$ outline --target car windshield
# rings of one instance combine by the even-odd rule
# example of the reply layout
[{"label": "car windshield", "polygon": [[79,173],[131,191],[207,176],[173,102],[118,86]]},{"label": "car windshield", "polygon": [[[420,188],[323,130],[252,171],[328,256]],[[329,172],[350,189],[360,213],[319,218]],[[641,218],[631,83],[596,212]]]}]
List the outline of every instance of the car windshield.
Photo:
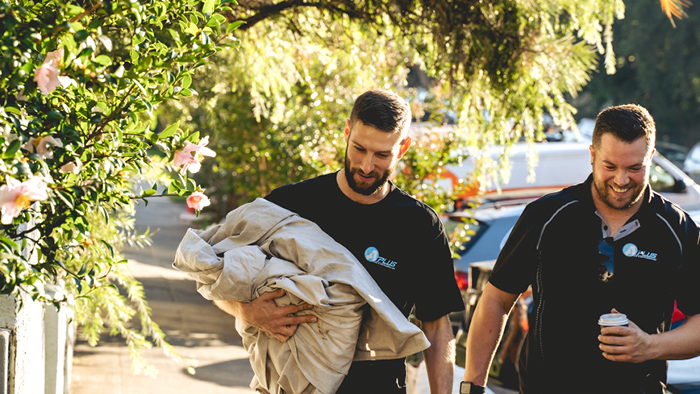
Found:
[{"label": "car windshield", "polygon": [[[468,241],[457,247],[453,246],[453,250],[461,256],[455,260],[457,270],[464,270],[470,264],[474,262],[493,260],[497,258],[502,246],[510,231],[517,221],[519,215],[507,215],[490,219],[486,221],[475,221],[475,223],[469,223],[469,229],[475,232]],[[455,231],[462,231],[463,227],[462,218],[453,216],[444,224],[448,235],[451,240]]]},{"label": "car windshield", "polygon": [[460,231],[461,235],[466,235],[466,231],[472,231],[473,233],[470,237],[459,245],[458,246],[453,243],[452,248],[455,252],[462,256],[473,246],[481,235],[485,232],[488,227],[488,224],[475,220],[468,221],[468,219],[457,217],[451,217],[445,224],[445,229],[448,239],[452,240],[456,238],[455,231]]}]

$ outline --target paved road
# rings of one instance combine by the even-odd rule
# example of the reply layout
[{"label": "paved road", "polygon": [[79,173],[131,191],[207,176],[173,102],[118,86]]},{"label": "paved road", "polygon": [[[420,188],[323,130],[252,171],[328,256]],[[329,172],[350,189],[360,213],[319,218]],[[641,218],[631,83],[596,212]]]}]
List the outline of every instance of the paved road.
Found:
[{"label": "paved road", "polygon": [[165,357],[160,349],[150,349],[144,352],[147,361],[158,369],[159,373],[156,379],[141,375],[133,375],[125,344],[120,337],[112,338],[105,334],[97,347],[91,347],[82,339],[77,341],[73,363],[71,394],[136,394],[181,393],[204,392],[208,394],[250,394],[255,392],[248,387],[253,374],[239,337],[234,328],[235,319],[225,314],[197,293],[193,282],[171,267],[177,245],[189,226],[189,222],[180,218],[186,211],[184,204],[172,202],[164,198],[153,198],[147,207],[142,204],[137,207],[136,224],[143,229],[159,230],[153,237],[154,245],[145,249],[127,248],[125,253],[134,276],[143,283],[147,300],[153,311],[153,317],[167,335],[167,339],[183,357],[183,361],[177,363]]},{"label": "paved road", "polygon": [[[184,359],[177,363],[164,356],[160,349],[150,349],[144,352],[147,361],[158,369],[159,373],[156,379],[142,375],[133,375],[126,346],[121,338],[104,335],[98,345],[93,348],[79,338],[75,350],[70,394],[171,394],[201,392],[209,394],[251,394],[255,392],[248,387],[253,375],[239,336],[234,329],[234,318],[222,312],[210,302],[203,299],[196,291],[194,282],[171,266],[178,245],[190,224],[181,218],[187,214],[184,204],[172,202],[163,198],[153,198],[146,207],[142,204],[137,207],[136,226],[144,230],[149,226],[152,231],[159,230],[153,237],[153,246],[144,249],[127,248],[124,253],[129,260],[129,267],[136,278],[143,284],[147,300],[152,309],[153,318],[165,332],[168,340]],[[419,386],[427,394],[427,376],[421,376]],[[493,387],[495,394],[510,394],[516,392]],[[456,377],[455,387],[458,387],[461,370]]]}]

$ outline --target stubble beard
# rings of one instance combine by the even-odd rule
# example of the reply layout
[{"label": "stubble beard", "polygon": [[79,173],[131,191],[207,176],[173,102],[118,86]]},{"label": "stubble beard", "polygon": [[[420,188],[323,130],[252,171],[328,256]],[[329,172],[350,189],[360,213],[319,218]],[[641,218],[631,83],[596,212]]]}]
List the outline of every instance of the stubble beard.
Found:
[{"label": "stubble beard", "polygon": [[[344,171],[348,184],[352,190],[359,194],[366,196],[370,196],[376,193],[388,180],[390,174],[394,171],[395,167],[394,166],[381,174],[375,171],[369,174],[364,174],[359,168],[351,168],[351,164],[348,158],[347,150],[346,149],[345,158],[345,166]],[[371,183],[357,182],[354,177],[358,173],[365,175],[380,175],[375,181]]]},{"label": "stubble beard", "polygon": [[646,187],[646,182],[640,185],[635,183],[632,189],[633,192],[628,202],[623,202],[620,204],[615,204],[611,197],[608,189],[609,185],[605,182],[600,182],[594,181],[593,183],[599,199],[609,207],[616,210],[627,210],[640,200]]}]

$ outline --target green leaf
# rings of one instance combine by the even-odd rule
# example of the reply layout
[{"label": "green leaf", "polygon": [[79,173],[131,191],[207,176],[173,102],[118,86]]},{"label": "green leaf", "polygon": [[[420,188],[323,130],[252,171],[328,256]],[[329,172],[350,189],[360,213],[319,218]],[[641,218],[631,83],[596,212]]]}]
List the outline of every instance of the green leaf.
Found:
[{"label": "green leaf", "polygon": [[148,96],[148,94],[144,87],[139,82],[139,81],[135,79],[133,81],[145,96]]},{"label": "green leaf", "polygon": [[89,31],[85,30],[78,30],[73,36],[76,42],[80,42],[85,41],[90,34]]},{"label": "green leaf", "polygon": [[15,107],[9,106],[5,107],[4,106],[4,110],[7,112],[10,112],[20,116],[22,116],[21,110]]},{"label": "green leaf", "polygon": [[112,42],[110,38],[106,36],[102,35],[98,36],[98,38],[102,43],[107,51],[112,51]]},{"label": "green leaf", "polygon": [[0,236],[0,242],[1,242],[11,247],[12,249],[19,250],[19,245],[18,247],[17,243],[10,239],[2,236]]},{"label": "green leaf", "polygon": [[144,190],[143,195],[146,196],[151,196],[156,194],[157,192],[156,190],[152,189],[146,189],[148,190]]},{"label": "green leaf", "polygon": [[188,139],[187,140],[193,143],[198,143],[199,141],[200,132],[199,131],[195,132],[186,138]]},{"label": "green leaf", "polygon": [[202,9],[202,13],[206,14],[211,12],[213,10],[214,6],[214,0],[206,0],[204,4]]},{"label": "green leaf", "polygon": [[168,189],[167,193],[170,194],[174,194],[180,189],[177,181],[172,181],[168,187]]},{"label": "green leaf", "polygon": [[226,21],[225,17],[219,14],[214,14],[211,18],[207,23],[206,26],[211,26],[209,27],[218,26],[222,24]]},{"label": "green leaf", "polygon": [[100,55],[95,58],[95,62],[96,62],[102,65],[107,66],[111,64],[112,62],[110,57],[105,55]]},{"label": "green leaf", "polygon": [[138,52],[132,49],[130,52],[130,55],[132,62],[136,62],[139,58],[140,56]]},{"label": "green leaf", "polygon": [[182,80],[181,88],[186,89],[191,85],[192,80],[190,76],[189,75],[185,75]]},{"label": "green leaf", "polygon": [[52,120],[61,120],[63,119],[63,115],[59,112],[55,110],[51,110],[47,115],[47,119]]},{"label": "green leaf", "polygon": [[179,93],[181,96],[188,97],[192,96],[192,91],[189,89],[182,89]]},{"label": "green leaf", "polygon": [[183,30],[187,33],[191,35],[195,35],[198,33],[198,29],[196,24],[192,23],[190,23],[187,29]]},{"label": "green leaf", "polygon": [[169,126],[160,133],[158,137],[161,139],[167,138],[175,134],[177,131],[179,127],[180,123],[179,119],[177,122]]},{"label": "green leaf", "polygon": [[21,140],[17,139],[13,141],[12,141],[9,146],[7,150],[3,153],[3,158],[6,159],[12,158],[19,149],[21,144]]},{"label": "green leaf", "polygon": [[110,225],[109,224],[109,221],[110,217],[108,212],[107,211],[104,206],[100,205],[99,207],[101,212],[103,215],[105,219],[106,224]]},{"label": "green leaf", "polygon": [[100,242],[104,244],[109,250],[110,252],[111,258],[114,258],[115,255],[113,247],[110,244],[103,240],[100,240]]},{"label": "green leaf", "polygon": [[245,22],[241,20],[230,23],[227,27],[226,32],[227,35],[232,31],[239,27],[240,26],[245,23]]}]

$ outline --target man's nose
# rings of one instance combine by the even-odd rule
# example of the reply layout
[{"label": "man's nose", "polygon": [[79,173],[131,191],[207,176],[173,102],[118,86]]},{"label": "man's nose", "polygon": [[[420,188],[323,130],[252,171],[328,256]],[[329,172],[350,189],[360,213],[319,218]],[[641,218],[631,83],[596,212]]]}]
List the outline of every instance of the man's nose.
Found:
[{"label": "man's nose", "polygon": [[373,170],[374,164],[373,155],[367,153],[363,159],[362,164],[361,170],[362,168],[363,173],[368,174],[372,172]]},{"label": "man's nose", "polygon": [[627,171],[622,170],[620,171],[619,171],[615,178],[615,180],[616,184],[620,186],[624,186],[628,184],[629,182],[629,177]]}]

